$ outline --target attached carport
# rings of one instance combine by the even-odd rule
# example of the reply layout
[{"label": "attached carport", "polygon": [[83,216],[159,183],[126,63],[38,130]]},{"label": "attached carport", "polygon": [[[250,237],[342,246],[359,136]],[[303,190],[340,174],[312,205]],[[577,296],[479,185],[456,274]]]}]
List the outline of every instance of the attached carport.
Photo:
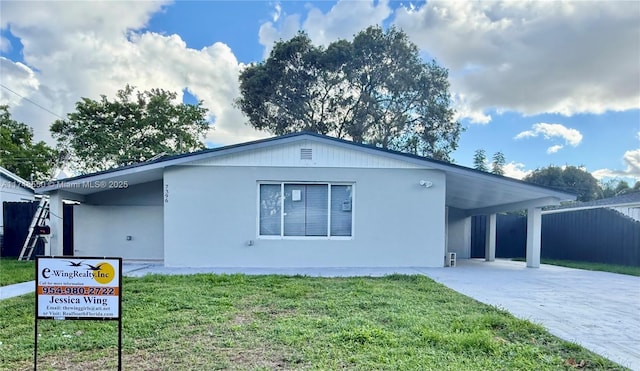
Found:
[{"label": "attached carport", "polygon": [[485,261],[494,261],[496,253],[496,214],[526,210],[527,218],[526,257],[527,267],[536,268],[540,267],[541,235],[541,213],[544,206],[559,205],[563,201],[572,201],[576,199],[576,195],[502,176],[450,164],[440,166],[442,170],[446,172],[447,178],[446,204],[447,208],[447,251],[457,253],[459,258],[470,258],[471,234],[471,217],[477,215],[487,215]]}]

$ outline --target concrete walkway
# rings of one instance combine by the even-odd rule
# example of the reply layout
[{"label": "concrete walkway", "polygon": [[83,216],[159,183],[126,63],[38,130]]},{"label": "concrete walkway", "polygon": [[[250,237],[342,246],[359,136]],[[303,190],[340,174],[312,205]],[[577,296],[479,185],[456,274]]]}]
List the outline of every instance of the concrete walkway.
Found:
[{"label": "concrete walkway", "polygon": [[[325,277],[371,276],[376,277],[394,273],[405,274],[423,274],[450,288],[479,301],[508,311],[517,317],[540,324],[557,336],[580,345],[633,370],[640,370],[640,277],[573,269],[547,265],[543,265],[538,269],[526,268],[525,263],[500,260],[490,263],[479,260],[459,260],[456,268],[313,268],[296,269],[290,268],[270,269],[248,268],[233,269],[225,268],[168,268],[161,265],[123,263],[123,275],[135,277],[150,274],[240,273],[256,275],[267,274],[301,275]],[[0,299],[21,295],[34,291],[34,281],[0,288]]]}]

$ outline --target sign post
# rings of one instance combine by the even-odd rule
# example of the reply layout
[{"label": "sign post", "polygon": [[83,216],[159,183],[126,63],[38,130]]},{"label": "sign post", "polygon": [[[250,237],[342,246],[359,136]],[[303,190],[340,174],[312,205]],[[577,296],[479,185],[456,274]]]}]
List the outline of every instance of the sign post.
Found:
[{"label": "sign post", "polygon": [[118,370],[121,370],[122,334],[121,305],[122,258],[111,258],[62,256],[60,257],[36,257],[36,281],[34,369],[37,369],[38,320],[43,319],[66,320],[118,320]]}]

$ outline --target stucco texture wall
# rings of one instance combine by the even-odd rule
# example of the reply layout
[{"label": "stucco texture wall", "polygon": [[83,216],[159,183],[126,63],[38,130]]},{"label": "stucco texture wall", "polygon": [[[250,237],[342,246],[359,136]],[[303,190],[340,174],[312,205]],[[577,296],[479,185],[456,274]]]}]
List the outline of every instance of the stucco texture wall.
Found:
[{"label": "stucco texture wall", "polygon": [[83,203],[74,207],[74,255],[85,256],[113,256],[136,260],[164,260],[163,245],[164,234],[163,223],[162,180],[137,185],[133,185],[126,188],[109,190],[93,194],[87,197]]},{"label": "stucco texture wall", "polygon": [[[166,266],[219,267],[405,267],[410,266],[441,267],[444,261],[445,247],[445,175],[439,171],[419,169],[304,168],[188,166],[166,169],[164,177],[164,261]],[[353,206],[354,220],[352,238],[344,239],[316,238],[285,238],[267,239],[258,237],[258,183],[267,181],[302,182],[340,182],[353,183],[355,187]],[[433,182],[433,187],[427,189],[418,183],[423,179]],[[252,246],[247,245],[250,239],[254,242]]]},{"label": "stucco texture wall", "polygon": [[163,206],[101,206],[82,204],[74,207],[74,255],[81,256],[112,256],[135,260],[163,260]]}]

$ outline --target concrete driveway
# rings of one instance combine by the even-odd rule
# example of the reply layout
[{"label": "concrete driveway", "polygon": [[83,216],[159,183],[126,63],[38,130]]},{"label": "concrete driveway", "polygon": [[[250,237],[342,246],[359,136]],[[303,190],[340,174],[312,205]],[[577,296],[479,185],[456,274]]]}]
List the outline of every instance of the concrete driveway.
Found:
[{"label": "concrete driveway", "polygon": [[458,260],[458,267],[441,269],[417,268],[420,272],[461,293],[482,302],[507,310],[515,316],[541,325],[560,338],[574,342],[605,357],[634,370],[640,370],[640,277],[543,265],[538,269],[526,268],[525,263],[502,260],[487,262],[480,260]]}]

